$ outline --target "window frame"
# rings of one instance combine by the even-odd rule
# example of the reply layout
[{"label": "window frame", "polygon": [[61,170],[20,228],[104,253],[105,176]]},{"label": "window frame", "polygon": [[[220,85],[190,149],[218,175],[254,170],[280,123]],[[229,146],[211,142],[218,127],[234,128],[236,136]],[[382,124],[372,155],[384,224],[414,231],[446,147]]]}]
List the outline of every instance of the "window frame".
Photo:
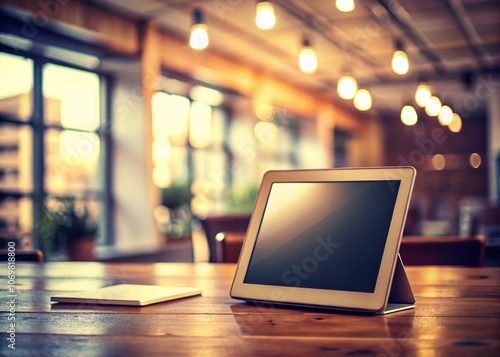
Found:
[{"label": "window frame", "polygon": [[[32,113],[27,120],[22,120],[12,115],[0,114],[0,123],[8,123],[18,127],[27,126],[31,127],[32,133],[32,188],[30,192],[18,190],[0,190],[3,196],[18,198],[30,198],[33,203],[31,235],[31,245],[35,248],[39,248],[39,243],[35,238],[37,225],[40,220],[41,212],[35,207],[35,203],[55,195],[47,192],[45,182],[45,141],[44,137],[47,130],[55,129],[61,132],[66,131],[93,133],[99,136],[100,144],[98,169],[101,173],[101,190],[89,190],[84,193],[98,201],[102,210],[100,228],[102,228],[100,243],[105,246],[109,246],[115,243],[113,222],[112,185],[112,115],[110,102],[111,98],[111,92],[112,76],[105,72],[46,57],[37,53],[21,50],[17,50],[0,43],[0,52],[31,59],[33,63]],[[100,109],[99,118],[99,127],[95,130],[84,130],[65,128],[60,125],[44,124],[43,69],[46,64],[51,64],[95,74],[99,77],[99,105]]]}]

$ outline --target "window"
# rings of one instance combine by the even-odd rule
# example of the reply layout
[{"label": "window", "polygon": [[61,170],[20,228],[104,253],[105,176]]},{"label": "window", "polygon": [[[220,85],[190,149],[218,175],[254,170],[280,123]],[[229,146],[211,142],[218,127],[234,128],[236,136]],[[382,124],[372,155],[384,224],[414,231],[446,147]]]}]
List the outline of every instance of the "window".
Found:
[{"label": "window", "polygon": [[[152,145],[153,159],[153,181],[163,192],[162,204],[170,209],[189,208],[196,214],[204,215],[208,210],[220,210],[224,204],[223,191],[227,184],[224,177],[227,170],[228,156],[226,150],[224,131],[226,130],[226,114],[222,109],[188,97],[164,92],[159,92],[154,95],[152,102],[153,112],[153,141]],[[217,185],[213,182],[217,176]]]},{"label": "window", "polygon": [[152,131],[153,181],[161,191],[161,206],[154,213],[161,230],[169,235],[180,226],[177,222],[194,214],[199,217],[227,212],[236,213],[251,212],[263,174],[269,170],[318,167],[325,165],[321,146],[317,143],[315,121],[298,118],[286,110],[269,105],[254,106],[251,99],[229,91],[221,92],[198,85],[169,78],[161,77],[163,91],[156,92],[152,99]]},{"label": "window", "polygon": [[44,131],[45,168],[44,173],[45,190],[51,194],[68,194],[72,192],[97,192],[102,190],[102,182],[99,167],[100,139],[96,131],[99,127],[100,121],[99,112],[100,108],[99,87],[99,78],[97,74],[52,64],[45,64],[43,70],[44,122],[49,128]]},{"label": "window", "polygon": [[[99,74],[50,62],[44,58],[27,54],[23,55],[0,52],[0,165],[0,189],[2,196],[0,203],[0,236],[21,239],[21,245],[38,247],[38,242],[31,241],[32,233],[37,224],[38,215],[34,212],[35,202],[40,197],[47,198],[70,195],[87,204],[93,213],[105,222],[105,211],[103,206],[106,202],[104,151],[106,140],[101,126],[109,124],[101,117],[103,100],[101,89],[105,81]],[[111,237],[105,237],[101,228],[100,244],[111,242]]]},{"label": "window", "polygon": [[230,129],[230,146],[233,159],[232,172],[233,194],[244,197],[249,192],[256,191],[265,172],[269,170],[292,169],[300,166],[298,153],[299,145],[299,128],[302,123],[285,110],[280,108],[270,106],[271,114],[259,120],[253,117],[253,113],[232,119]]},{"label": "window", "polygon": [[34,70],[33,61],[30,59],[5,53],[0,53],[0,111],[1,120],[0,125],[0,190],[12,194],[2,194],[0,202],[0,233],[2,238],[18,238],[21,246],[30,246],[29,233],[33,225],[32,220],[32,200],[27,197],[33,191],[33,127],[27,123],[32,115],[33,91],[33,76]]}]

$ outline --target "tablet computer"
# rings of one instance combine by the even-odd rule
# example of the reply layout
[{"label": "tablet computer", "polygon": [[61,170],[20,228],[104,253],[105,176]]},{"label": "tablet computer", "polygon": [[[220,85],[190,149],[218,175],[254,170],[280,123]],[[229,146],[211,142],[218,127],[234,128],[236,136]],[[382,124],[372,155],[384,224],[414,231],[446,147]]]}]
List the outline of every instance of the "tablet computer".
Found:
[{"label": "tablet computer", "polygon": [[302,305],[378,313],[386,313],[414,307],[415,300],[398,252],[416,173],[414,167],[382,167],[369,168],[269,171],[264,175],[243,245],[230,293],[231,297],[251,301],[262,301],[281,304]]}]

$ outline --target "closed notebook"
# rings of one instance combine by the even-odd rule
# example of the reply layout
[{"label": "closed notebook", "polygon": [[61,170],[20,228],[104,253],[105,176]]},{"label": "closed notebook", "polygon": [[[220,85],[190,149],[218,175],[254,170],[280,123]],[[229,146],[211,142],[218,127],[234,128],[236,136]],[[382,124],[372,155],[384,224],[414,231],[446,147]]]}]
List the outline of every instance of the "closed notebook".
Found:
[{"label": "closed notebook", "polygon": [[102,304],[115,305],[142,306],[198,295],[202,293],[201,289],[196,287],[172,287],[148,285],[126,284],[119,284],[88,291],[70,292],[51,296],[51,301],[55,302],[70,303]]}]

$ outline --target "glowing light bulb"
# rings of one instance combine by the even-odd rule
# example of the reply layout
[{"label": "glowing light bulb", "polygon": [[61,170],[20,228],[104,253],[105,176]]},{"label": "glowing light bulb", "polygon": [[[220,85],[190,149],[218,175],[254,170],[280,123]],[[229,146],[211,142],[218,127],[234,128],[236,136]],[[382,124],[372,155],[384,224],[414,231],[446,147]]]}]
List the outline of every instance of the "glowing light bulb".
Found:
[{"label": "glowing light bulb", "polygon": [[418,116],[416,111],[414,107],[410,105],[406,105],[402,108],[401,115],[401,119],[402,123],[408,126],[412,126],[416,124],[418,120]]},{"label": "glowing light bulb", "polygon": [[191,29],[190,42],[190,47],[194,49],[199,50],[205,49],[208,45],[209,43],[209,39],[206,25],[202,24],[194,24]]},{"label": "glowing light bulb", "polygon": [[275,111],[274,106],[269,104],[262,103],[257,105],[255,109],[255,113],[258,119],[265,121],[271,121],[274,119],[275,115]]},{"label": "glowing light bulb", "polygon": [[396,50],[393,55],[391,65],[393,70],[396,74],[403,75],[407,73],[409,69],[409,63],[407,54],[402,50]]},{"label": "glowing light bulb", "polygon": [[443,170],[446,166],[446,161],[445,157],[441,154],[436,154],[435,156],[434,154],[431,160],[431,163],[434,169],[439,171]]},{"label": "glowing light bulb", "polygon": [[311,74],[315,72],[317,68],[317,58],[315,52],[311,47],[306,46],[305,45],[300,52],[299,59],[299,66],[302,72],[306,73],[307,74]]},{"label": "glowing light bulb", "polygon": [[371,95],[368,90],[364,89],[359,89],[356,93],[355,97],[354,98],[354,105],[358,110],[362,111],[366,111],[370,109],[372,105],[372,100]]},{"label": "glowing light bulb", "polygon": [[349,76],[344,76],[339,79],[337,86],[337,92],[340,97],[347,100],[353,99],[356,94],[357,90],[357,83],[355,79],[353,77]]},{"label": "glowing light bulb", "polygon": [[415,100],[417,104],[421,107],[425,107],[431,97],[431,92],[429,86],[425,84],[420,84],[417,89],[415,96]]},{"label": "glowing light bulb", "polygon": [[453,113],[452,120],[448,127],[449,128],[451,132],[457,133],[461,131],[462,126],[462,122],[461,118],[457,113]]},{"label": "glowing light bulb", "polygon": [[431,97],[425,108],[425,111],[428,116],[436,116],[439,114],[441,107],[441,102],[439,98],[435,96],[431,96]]},{"label": "glowing light bulb", "polygon": [[256,11],[256,26],[261,29],[265,30],[273,28],[275,24],[275,15],[274,8],[270,2],[267,1],[257,2]]},{"label": "glowing light bulb", "polygon": [[453,117],[453,113],[452,109],[448,106],[447,105],[443,105],[440,109],[438,116],[438,119],[441,125],[445,126],[449,125],[452,121]]},{"label": "glowing light bulb", "polygon": [[189,43],[191,48],[198,50],[205,49],[209,43],[209,39],[207,30],[207,26],[203,22],[203,14],[201,9],[197,8],[193,10],[193,24],[191,28],[190,34],[190,38]]},{"label": "glowing light bulb", "polygon": [[336,0],[336,6],[339,11],[344,12],[350,12],[354,10],[355,9],[355,5],[354,0]]},{"label": "glowing light bulb", "polygon": [[469,158],[469,162],[471,166],[475,169],[477,169],[481,164],[481,157],[480,155],[476,153],[472,153]]}]

